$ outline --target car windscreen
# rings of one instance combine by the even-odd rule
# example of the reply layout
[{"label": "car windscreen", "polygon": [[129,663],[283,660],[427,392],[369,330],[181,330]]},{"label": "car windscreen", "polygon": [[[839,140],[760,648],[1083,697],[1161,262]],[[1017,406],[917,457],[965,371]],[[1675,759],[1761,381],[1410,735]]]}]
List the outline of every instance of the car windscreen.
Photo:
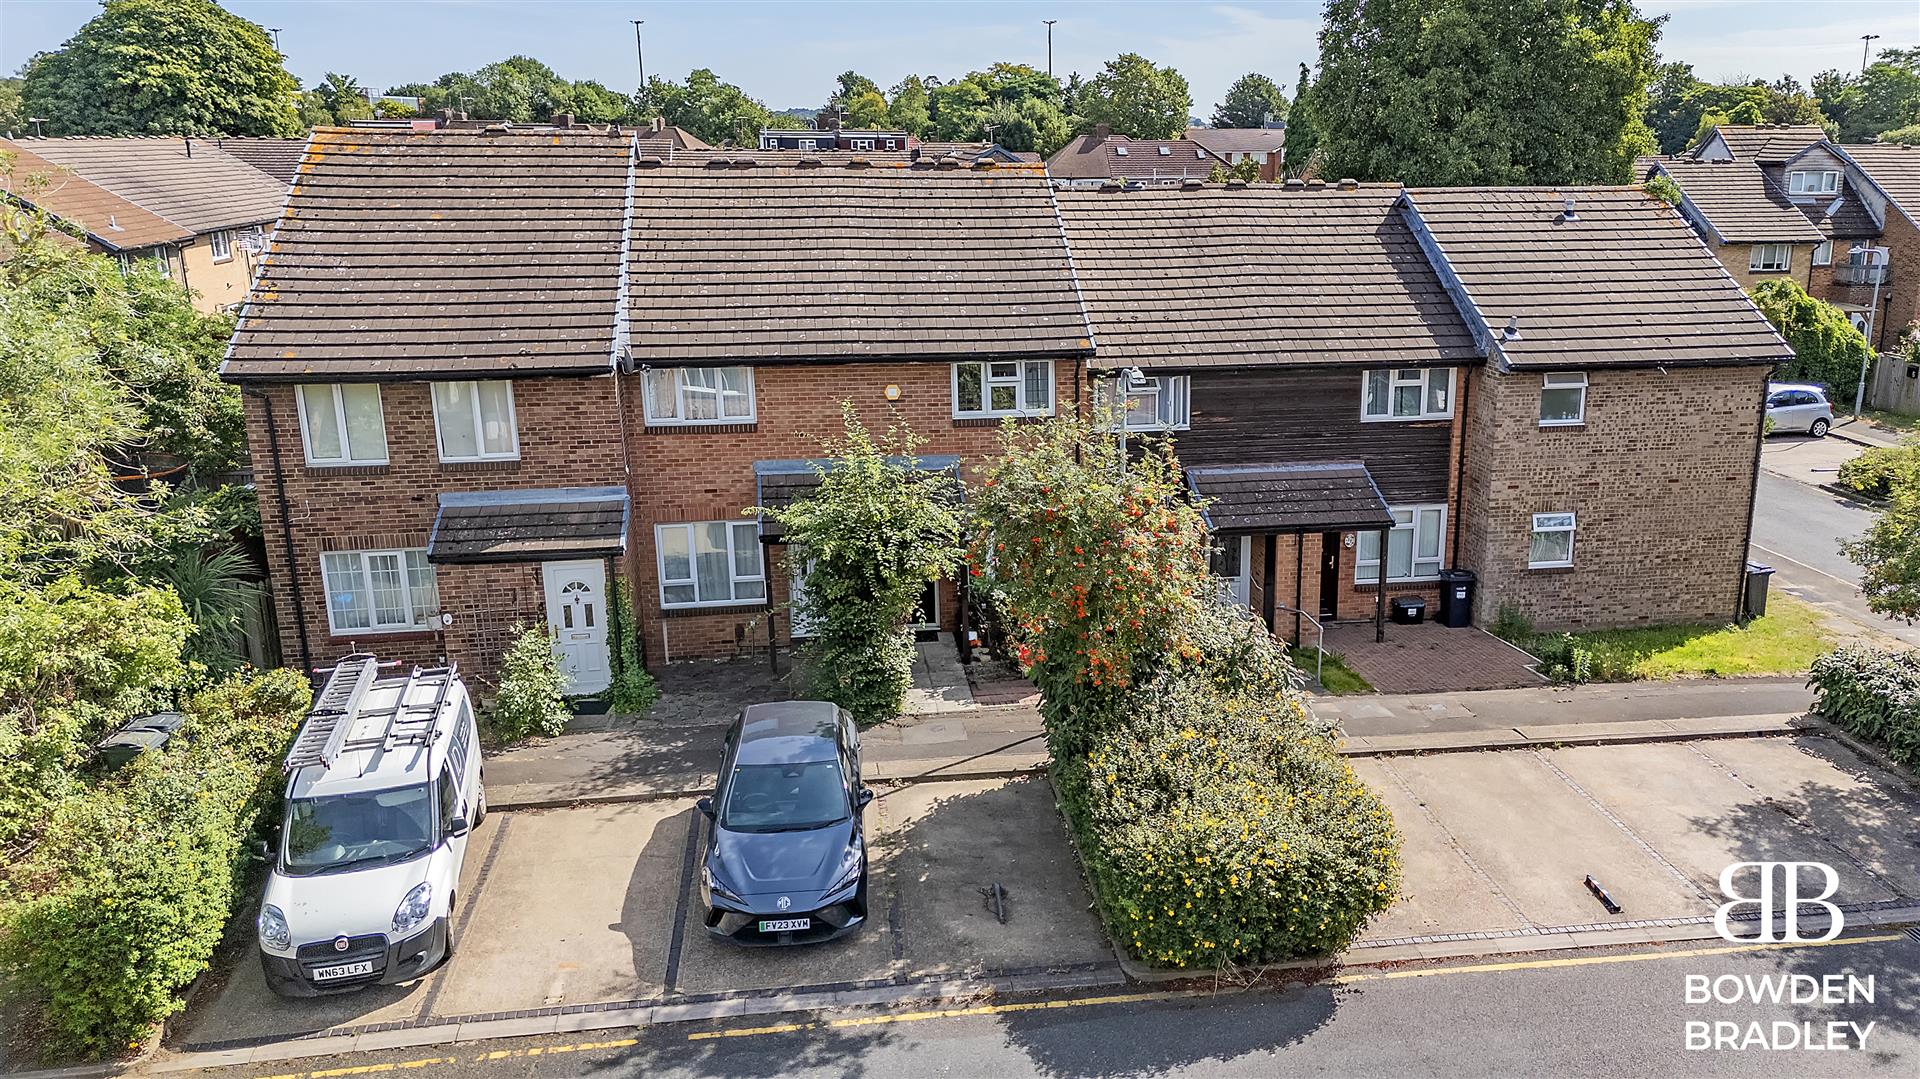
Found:
[{"label": "car windscreen", "polygon": [[720,819],[721,826],[734,831],[757,832],[796,831],[816,828],[846,820],[850,814],[849,800],[837,761],[738,766],[730,777]]},{"label": "car windscreen", "polygon": [[285,873],[307,875],[403,861],[427,852],[432,846],[432,802],[428,788],[424,785],[291,800],[288,806],[283,861]]}]

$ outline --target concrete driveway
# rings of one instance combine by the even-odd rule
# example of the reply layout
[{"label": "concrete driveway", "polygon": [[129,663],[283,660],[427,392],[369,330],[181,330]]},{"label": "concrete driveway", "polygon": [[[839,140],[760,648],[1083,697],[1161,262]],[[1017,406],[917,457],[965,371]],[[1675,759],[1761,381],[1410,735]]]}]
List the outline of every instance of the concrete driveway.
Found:
[{"label": "concrete driveway", "polygon": [[[1387,800],[1405,837],[1406,898],[1370,927],[1355,958],[1367,949],[1463,934],[1532,939],[1606,927],[1640,927],[1654,940],[1672,939],[1675,927],[1707,923],[1720,902],[1718,875],[1733,862],[1786,860],[1827,862],[1841,877],[1837,902],[1855,911],[1920,904],[1920,792],[1830,737],[1797,736],[1355,759],[1356,770]],[[1610,914],[1584,884],[1591,874],[1624,909]]]},{"label": "concrete driveway", "polygon": [[[687,799],[491,814],[476,833],[462,881],[456,956],[442,969],[412,984],[313,1000],[284,1001],[269,992],[251,952],[243,956],[217,994],[194,1009],[177,1040],[186,1049],[224,1048],[325,1032],[368,1034],[457,1021],[485,1021],[543,1009],[671,1003],[779,991],[895,984],[951,975],[1014,975],[1116,967],[1096,919],[1044,777],[916,784],[881,789],[868,811],[871,920],[864,930],[825,945],[787,949],[745,949],[712,940],[701,925],[695,856],[709,824]],[[981,892],[997,882],[1005,889],[1004,924]]]}]

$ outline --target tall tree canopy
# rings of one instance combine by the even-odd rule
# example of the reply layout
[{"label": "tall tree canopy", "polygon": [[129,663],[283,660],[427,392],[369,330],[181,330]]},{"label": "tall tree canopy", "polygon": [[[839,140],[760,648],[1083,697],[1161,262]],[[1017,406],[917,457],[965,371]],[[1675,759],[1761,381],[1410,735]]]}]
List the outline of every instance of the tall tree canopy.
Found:
[{"label": "tall tree canopy", "polygon": [[939,85],[938,79],[909,75],[891,90],[888,102],[889,125],[918,137],[925,137],[931,130],[931,106],[930,87]]},{"label": "tall tree canopy", "polygon": [[1143,139],[1171,139],[1187,127],[1193,103],[1187,81],[1172,67],[1159,67],[1137,53],[1126,53],[1106,63],[1102,72],[1083,87],[1076,103],[1080,111],[1082,131],[1104,123],[1115,133]]},{"label": "tall tree canopy", "polygon": [[1661,153],[1676,153],[1690,146],[1701,132],[1719,123],[1823,124],[1826,120],[1819,103],[1790,75],[1769,83],[1759,79],[1744,83],[1708,84],[1697,79],[1690,64],[1675,62],[1659,65],[1650,89],[1646,119]]},{"label": "tall tree canopy", "polygon": [[46,118],[46,135],[125,134],[291,136],[302,130],[294,104],[298,88],[264,28],[225,11],[211,0],[106,0],[101,11],[56,51],[38,54],[27,63],[20,95],[27,115]]},{"label": "tall tree canopy", "polygon": [[1884,50],[1862,75],[1854,76],[1830,70],[1815,77],[1812,87],[1829,117],[1837,124],[1839,137],[1844,142],[1859,141],[1878,136],[1885,132],[1920,124],[1920,48]]},{"label": "tall tree canopy", "polygon": [[349,121],[368,118],[374,115],[366,90],[353,76],[328,72],[322,82],[300,96],[300,116],[304,124],[309,127],[346,125]]},{"label": "tall tree canopy", "polygon": [[1064,144],[1069,136],[1070,120],[1063,106],[1064,92],[1059,80],[1029,65],[1001,62],[948,84],[935,86],[930,95],[933,132],[938,138],[956,140],[980,140],[988,137],[1007,149],[1049,154]]},{"label": "tall tree canopy", "polygon": [[631,100],[591,80],[569,81],[541,62],[526,56],[514,56],[485,66],[471,73],[449,72],[430,84],[411,84],[393,88],[392,93],[420,97],[424,111],[446,109],[462,111],[477,119],[500,120],[518,123],[543,122],[560,113],[570,113],[582,122],[607,123],[631,117],[634,112]]},{"label": "tall tree canopy", "polygon": [[1288,115],[1289,103],[1281,86],[1263,74],[1250,73],[1235,80],[1225,98],[1212,114],[1211,123],[1215,128],[1261,128],[1268,121],[1285,121]]},{"label": "tall tree canopy", "polygon": [[657,77],[650,78],[636,105],[641,116],[661,116],[669,123],[682,128],[715,145],[755,146],[761,130],[774,125],[774,116],[763,103],[749,97],[738,86],[720,81],[711,69],[698,69],[690,73],[684,85]]},{"label": "tall tree canopy", "polygon": [[1625,182],[1634,158],[1654,148],[1643,115],[1654,70],[1659,21],[1642,19],[1629,0],[1435,0],[1417,5],[1328,0],[1322,33],[1319,75],[1311,94],[1330,174],[1431,185]]},{"label": "tall tree canopy", "polygon": [[1318,126],[1311,100],[1312,78],[1308,64],[1301,63],[1293,100],[1289,108],[1286,147],[1287,172],[1291,175],[1316,176],[1325,156],[1320,151]]}]

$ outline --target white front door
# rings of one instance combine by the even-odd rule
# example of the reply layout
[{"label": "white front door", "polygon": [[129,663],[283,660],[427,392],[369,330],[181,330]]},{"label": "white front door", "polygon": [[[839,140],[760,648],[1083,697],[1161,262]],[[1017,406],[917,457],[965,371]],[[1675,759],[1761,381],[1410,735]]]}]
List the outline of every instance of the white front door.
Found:
[{"label": "white front door", "polygon": [[608,622],[611,604],[607,601],[605,565],[598,561],[547,562],[543,567],[547,615],[569,694],[592,694],[608,688],[611,680]]}]

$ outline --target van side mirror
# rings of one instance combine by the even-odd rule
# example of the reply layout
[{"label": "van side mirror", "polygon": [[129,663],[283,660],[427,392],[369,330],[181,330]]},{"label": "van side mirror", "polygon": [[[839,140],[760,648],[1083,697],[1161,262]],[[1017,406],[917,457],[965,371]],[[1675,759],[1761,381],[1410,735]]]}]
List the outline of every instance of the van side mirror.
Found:
[{"label": "van side mirror", "polygon": [[470,830],[469,820],[463,816],[455,816],[450,820],[448,828],[448,835],[455,838],[465,836]]},{"label": "van side mirror", "polygon": [[266,840],[256,840],[252,846],[253,852],[264,861],[272,858],[272,850],[269,844]]},{"label": "van side mirror", "polygon": [[696,808],[705,816],[711,820],[715,814],[715,807],[712,798],[708,797],[702,797],[696,801]]},{"label": "van side mirror", "polygon": [[874,791],[870,788],[862,787],[856,797],[856,806],[863,809],[871,803],[874,798]]}]

